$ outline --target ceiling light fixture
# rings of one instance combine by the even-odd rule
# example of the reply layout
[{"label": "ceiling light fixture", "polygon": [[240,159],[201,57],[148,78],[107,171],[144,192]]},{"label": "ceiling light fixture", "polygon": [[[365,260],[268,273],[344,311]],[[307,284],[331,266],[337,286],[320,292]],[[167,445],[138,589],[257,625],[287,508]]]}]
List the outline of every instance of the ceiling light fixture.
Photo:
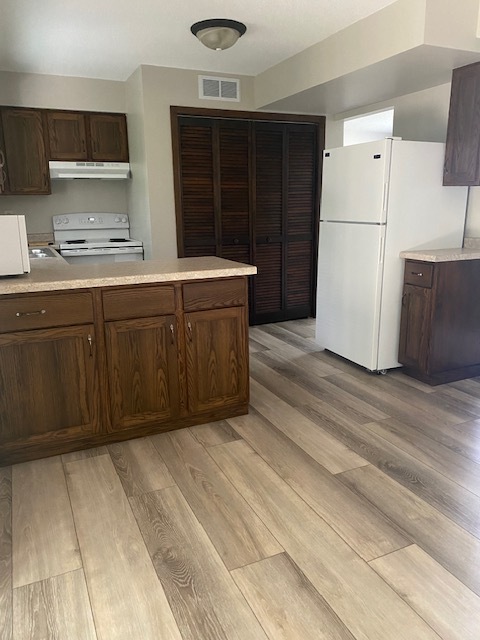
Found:
[{"label": "ceiling light fixture", "polygon": [[207,47],[213,50],[224,50],[229,48],[234,45],[237,40],[246,32],[246,26],[242,23],[234,20],[224,19],[208,19],[196,23],[191,26],[191,32]]}]

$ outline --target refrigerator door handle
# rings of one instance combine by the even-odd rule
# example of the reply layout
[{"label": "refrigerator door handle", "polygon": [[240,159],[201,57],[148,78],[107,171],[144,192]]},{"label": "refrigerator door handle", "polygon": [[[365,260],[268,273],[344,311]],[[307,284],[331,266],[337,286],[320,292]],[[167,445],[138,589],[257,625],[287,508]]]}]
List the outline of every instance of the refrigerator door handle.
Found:
[{"label": "refrigerator door handle", "polygon": [[382,207],[383,213],[386,213],[387,209],[388,198],[388,194],[389,182],[385,182],[384,184],[383,193],[383,202]]},{"label": "refrigerator door handle", "polygon": [[384,251],[385,237],[382,235],[380,239],[379,254],[379,264],[382,264],[384,260]]}]

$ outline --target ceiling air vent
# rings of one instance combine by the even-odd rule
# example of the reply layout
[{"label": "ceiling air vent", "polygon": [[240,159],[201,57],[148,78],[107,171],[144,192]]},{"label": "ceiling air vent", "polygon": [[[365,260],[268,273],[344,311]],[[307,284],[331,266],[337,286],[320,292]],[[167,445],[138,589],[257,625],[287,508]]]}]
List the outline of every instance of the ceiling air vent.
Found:
[{"label": "ceiling air vent", "polygon": [[212,99],[226,101],[240,101],[240,83],[239,79],[229,78],[210,77],[204,76],[199,76],[199,97],[202,99]]}]

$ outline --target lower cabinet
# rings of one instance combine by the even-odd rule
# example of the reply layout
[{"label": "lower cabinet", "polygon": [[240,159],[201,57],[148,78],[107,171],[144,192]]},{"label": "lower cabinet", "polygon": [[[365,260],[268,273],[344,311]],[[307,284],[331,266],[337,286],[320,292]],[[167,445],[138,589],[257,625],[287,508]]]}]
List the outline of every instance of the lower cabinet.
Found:
[{"label": "lower cabinet", "polygon": [[24,450],[27,456],[43,445],[50,444],[61,449],[63,443],[92,436],[100,430],[99,407],[100,403],[95,351],[95,334],[93,325],[44,329],[0,334],[0,425],[1,429],[0,460],[10,452]]},{"label": "lower cabinet", "polygon": [[126,429],[147,422],[163,423],[179,416],[179,384],[176,327],[176,320],[174,315],[162,317],[119,321],[106,323],[106,349],[112,426],[113,430]]},{"label": "lower cabinet", "polygon": [[189,410],[193,413],[212,411],[218,408],[248,402],[248,371],[245,312],[242,307],[217,310],[199,311],[185,314],[186,340],[186,366]]},{"label": "lower cabinet", "polygon": [[407,260],[405,267],[405,279],[400,332],[399,360],[404,366],[405,373],[433,385],[462,379],[480,375],[480,297],[476,294],[480,280],[480,260],[465,260],[431,263]]},{"label": "lower cabinet", "polygon": [[248,413],[248,322],[246,277],[237,277],[195,282],[109,287],[88,290],[0,297],[0,324],[4,333],[0,335],[0,465],[32,459]]}]

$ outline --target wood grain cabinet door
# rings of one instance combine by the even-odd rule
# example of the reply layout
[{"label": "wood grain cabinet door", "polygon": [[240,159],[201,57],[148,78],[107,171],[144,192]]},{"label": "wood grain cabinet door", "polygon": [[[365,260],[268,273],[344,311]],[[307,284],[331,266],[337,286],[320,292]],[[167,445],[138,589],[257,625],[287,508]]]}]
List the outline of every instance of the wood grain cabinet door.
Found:
[{"label": "wood grain cabinet door", "polygon": [[47,112],[48,132],[50,151],[49,156],[51,160],[68,161],[83,160],[87,160],[87,149],[86,118],[85,114],[73,112]]},{"label": "wood grain cabinet door", "polygon": [[27,331],[0,335],[0,458],[23,445],[28,446],[40,445],[57,440],[60,446],[63,441],[89,436],[99,431],[99,396],[94,329],[91,325]]},{"label": "wood grain cabinet door", "polygon": [[246,324],[246,312],[244,307],[229,308],[194,312],[185,315],[187,380],[189,411],[195,414],[230,405],[248,402],[248,362]]},{"label": "wood grain cabinet door", "polygon": [[451,186],[471,186],[480,184],[480,63],[475,63],[454,70],[452,76],[451,94],[446,144],[443,185]]},{"label": "wood grain cabinet door", "polygon": [[402,304],[399,350],[399,361],[406,366],[410,366],[422,372],[427,374],[428,366],[429,343],[431,336],[431,323],[432,289],[410,285],[405,285]]},{"label": "wood grain cabinet door", "polygon": [[179,380],[178,373],[176,323],[175,316],[169,315],[160,317],[116,321],[106,323],[107,362],[109,373],[110,399],[113,430],[126,429],[148,423],[162,423],[179,415]]},{"label": "wood grain cabinet door", "polygon": [[41,195],[50,193],[50,183],[43,124],[43,115],[41,111],[36,109],[6,108],[1,110],[1,114],[4,143],[3,155],[5,159],[6,182],[8,186],[3,192],[7,195]]},{"label": "wood grain cabinet door", "polygon": [[90,155],[92,160],[99,161],[128,162],[129,158],[126,119],[124,114],[89,114],[89,130],[91,149]]}]

